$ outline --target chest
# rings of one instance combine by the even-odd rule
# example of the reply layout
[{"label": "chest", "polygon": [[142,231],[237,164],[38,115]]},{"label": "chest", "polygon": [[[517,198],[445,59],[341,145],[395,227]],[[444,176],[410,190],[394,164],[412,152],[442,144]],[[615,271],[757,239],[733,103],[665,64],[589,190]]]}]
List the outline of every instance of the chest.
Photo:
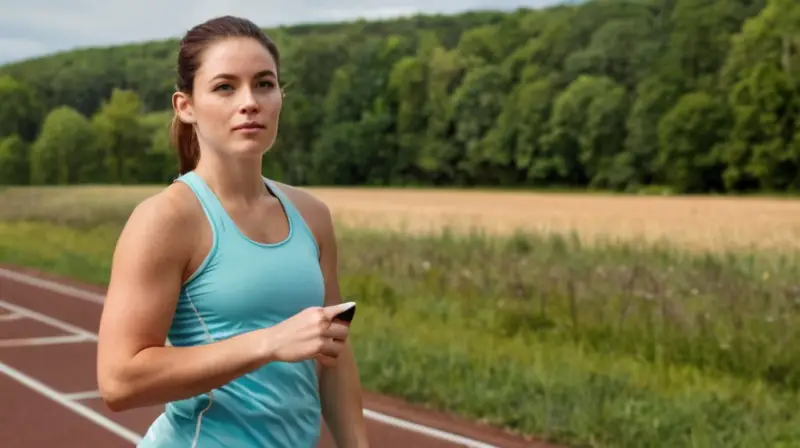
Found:
[{"label": "chest", "polygon": [[314,248],[299,244],[299,240],[292,240],[298,243],[268,248],[244,244],[235,248],[228,247],[215,253],[203,272],[184,290],[191,295],[193,303],[205,321],[213,327],[221,329],[228,327],[243,329],[259,328],[276,324],[309,307],[323,305],[325,292],[324,281]]},{"label": "chest", "polygon": [[228,219],[223,220],[222,227],[232,227],[240,236],[257,244],[277,244],[288,238],[291,229],[288,217],[281,203],[276,198],[264,196],[257,205],[249,206],[232,204],[223,206]]}]

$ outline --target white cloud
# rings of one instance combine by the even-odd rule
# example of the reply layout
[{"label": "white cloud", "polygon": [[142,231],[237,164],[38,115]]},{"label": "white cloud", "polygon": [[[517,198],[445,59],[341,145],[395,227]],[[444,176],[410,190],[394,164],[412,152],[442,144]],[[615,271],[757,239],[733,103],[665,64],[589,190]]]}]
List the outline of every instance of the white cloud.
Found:
[{"label": "white cloud", "polygon": [[474,9],[513,9],[519,7],[540,7],[559,3],[559,0],[364,0],[353,0],[349,3],[333,0],[298,0],[292,1],[260,0],[195,0],[191,3],[165,0],[140,0],[134,1],[108,0],[104,2],[93,0],[29,0],[22,2],[0,2],[0,64],[53,52],[88,46],[112,45],[146,40],[178,37],[194,25],[215,16],[228,14],[246,17],[264,27],[310,22],[352,20],[360,17],[370,19],[393,17],[418,13],[450,13]]}]

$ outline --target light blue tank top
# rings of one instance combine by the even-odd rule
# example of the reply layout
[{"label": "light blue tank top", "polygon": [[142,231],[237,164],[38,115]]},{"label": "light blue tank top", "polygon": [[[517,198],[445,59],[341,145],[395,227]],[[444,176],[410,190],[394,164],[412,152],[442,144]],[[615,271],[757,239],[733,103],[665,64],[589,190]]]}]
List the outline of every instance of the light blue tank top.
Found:
[{"label": "light blue tank top", "polygon": [[[318,249],[312,233],[291,201],[269,180],[264,178],[265,184],[280,201],[289,220],[289,233],[287,239],[274,244],[264,244],[251,240],[240,231],[205,182],[193,171],[175,179],[189,186],[202,204],[213,233],[211,250],[199,268],[183,285],[168,336],[170,344],[177,347],[210,343],[206,330],[215,341],[279,323],[308,307],[324,305],[324,283],[318,259]],[[315,363],[311,360],[297,363],[271,362],[207,394],[169,403],[144,436],[139,448],[223,448],[311,448],[317,445],[321,427],[321,414]]]}]

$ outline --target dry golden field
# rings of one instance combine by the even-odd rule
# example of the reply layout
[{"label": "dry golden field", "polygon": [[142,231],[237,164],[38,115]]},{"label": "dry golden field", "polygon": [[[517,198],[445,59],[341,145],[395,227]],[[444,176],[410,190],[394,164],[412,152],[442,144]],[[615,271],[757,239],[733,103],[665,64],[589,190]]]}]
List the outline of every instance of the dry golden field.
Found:
[{"label": "dry golden field", "polygon": [[728,198],[617,196],[546,193],[509,193],[420,190],[381,190],[314,189],[314,193],[330,205],[338,219],[349,224],[374,227],[401,226],[411,230],[426,230],[447,225],[457,229],[476,227],[494,232],[505,233],[519,229],[547,232],[575,231],[588,241],[598,238],[617,238],[672,242],[693,249],[745,248],[800,250],[800,200],[756,198]]},{"label": "dry golden field", "polygon": [[[618,238],[651,241],[667,241],[692,249],[749,248],[789,250],[800,250],[800,200],[757,198],[722,198],[591,195],[557,193],[489,192],[441,190],[307,188],[314,194],[329,204],[337,221],[350,226],[401,229],[412,231],[438,230],[446,226],[458,231],[476,228],[495,233],[506,233],[519,229],[543,232],[576,232],[589,242],[597,238]],[[13,188],[0,191],[0,218],[18,215],[47,217],[116,216],[123,214],[144,197],[157,191],[160,187],[103,187],[41,188]]]}]

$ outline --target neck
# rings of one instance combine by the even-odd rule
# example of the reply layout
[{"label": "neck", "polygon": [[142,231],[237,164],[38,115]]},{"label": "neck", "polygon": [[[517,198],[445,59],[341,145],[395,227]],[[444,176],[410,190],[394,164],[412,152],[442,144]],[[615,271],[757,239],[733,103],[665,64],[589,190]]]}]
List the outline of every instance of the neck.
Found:
[{"label": "neck", "polygon": [[197,174],[201,176],[220,199],[225,200],[250,202],[261,198],[266,192],[262,177],[261,164],[261,158],[242,158],[220,159],[211,151],[205,151],[201,157],[195,170]]}]

